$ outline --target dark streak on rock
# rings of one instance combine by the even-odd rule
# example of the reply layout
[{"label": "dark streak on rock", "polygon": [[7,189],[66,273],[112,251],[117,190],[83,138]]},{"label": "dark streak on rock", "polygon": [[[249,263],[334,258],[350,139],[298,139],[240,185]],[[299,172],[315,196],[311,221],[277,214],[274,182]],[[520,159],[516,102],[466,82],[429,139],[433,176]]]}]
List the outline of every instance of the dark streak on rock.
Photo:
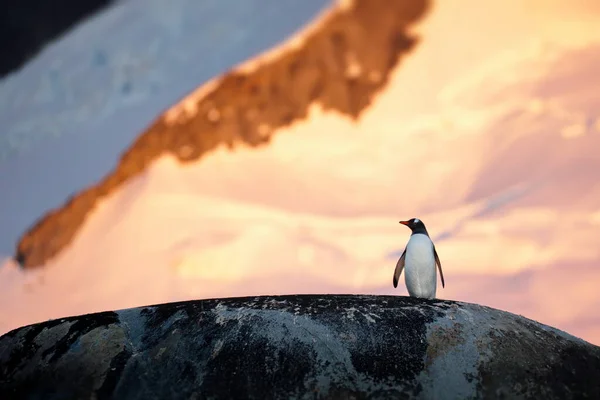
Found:
[{"label": "dark streak on rock", "polygon": [[53,346],[45,350],[41,355],[45,358],[49,356],[48,362],[51,363],[62,357],[81,336],[99,327],[106,327],[119,321],[118,316],[115,312],[109,311],[96,314],[90,314],[79,317],[74,317],[63,319],[63,323],[68,322],[73,322],[67,334]]},{"label": "dark streak on rock", "polygon": [[12,349],[10,354],[3,364],[0,370],[2,376],[8,376],[9,372],[16,370],[20,362],[20,360],[24,358],[29,359],[37,352],[40,346],[32,340],[46,327],[38,325],[27,328],[16,329],[5,334],[6,338],[15,337],[18,332],[24,332],[22,342],[29,344],[24,347],[15,347]]},{"label": "dark streak on rock", "polygon": [[13,347],[7,361],[3,363],[1,371],[3,376],[8,377],[9,373],[13,373],[17,371],[21,360],[31,358],[41,347],[34,341],[44,329],[50,329],[64,323],[74,322],[67,334],[62,338],[42,352],[42,357],[50,362],[54,361],[65,353],[77,338],[97,327],[102,326],[107,326],[118,321],[117,313],[111,312],[103,312],[103,313],[84,315],[85,316],[65,318],[58,320],[51,320],[44,323],[36,324],[11,331],[5,334],[4,337],[15,337],[20,332],[25,332],[20,342],[21,345]]},{"label": "dark streak on rock", "polygon": [[[73,352],[82,337],[96,328],[106,328],[119,322],[116,312],[103,312],[98,313],[49,321],[14,330],[0,338],[0,399],[21,399],[31,397],[35,398],[54,399],[81,397],[81,389],[88,390],[85,386],[93,384],[94,377],[71,365],[64,365],[59,368],[55,367],[62,362],[65,355]],[[41,334],[47,330],[59,328],[62,324],[70,324],[67,332],[51,343],[41,338]],[[14,342],[7,358],[2,357],[8,350],[2,348],[2,339],[7,338],[16,339],[20,332],[25,332],[21,339]],[[59,394],[56,390],[56,382],[67,379],[72,387],[65,392]],[[100,362],[101,356],[99,355],[96,362]],[[18,386],[13,384],[19,382]],[[84,386],[80,389],[78,385]]]},{"label": "dark streak on rock", "polygon": [[[355,0],[353,9],[337,10],[319,30],[311,34],[300,48],[292,49],[274,61],[264,63],[251,73],[234,70],[224,75],[214,89],[198,100],[196,115],[182,117],[169,122],[165,116],[159,117],[122,156],[116,168],[95,185],[84,190],[71,198],[61,207],[49,212],[20,237],[14,258],[24,267],[40,266],[59,253],[74,237],[87,216],[100,199],[142,172],[159,156],[170,152],[182,162],[194,161],[221,145],[232,148],[240,144],[253,146],[266,145],[275,130],[307,117],[309,106],[316,101],[326,110],[334,110],[357,119],[381,89],[387,84],[391,70],[396,67],[401,56],[406,55],[416,45],[416,39],[406,30],[423,16],[428,7],[428,0]],[[349,56],[361,67],[349,75]],[[220,112],[218,120],[208,118],[211,108]]]},{"label": "dark streak on rock", "polygon": [[[243,398],[248,394],[256,398],[262,393],[278,398],[287,398],[291,396],[302,396],[309,388],[305,387],[305,382],[315,367],[316,357],[312,348],[296,339],[291,340],[287,349],[283,351],[264,337],[255,336],[254,330],[246,326],[242,326],[236,334],[235,339],[225,340],[219,353],[207,363],[206,370],[202,386],[208,388],[219,398]],[[277,383],[281,376],[287,376],[287,381],[284,387]],[[238,338],[245,344],[241,349],[238,343]]]},{"label": "dark streak on rock", "polygon": [[[386,383],[386,377],[398,376],[403,377],[399,380],[395,378],[396,384],[401,381],[406,391],[410,390],[415,396],[420,390],[416,377],[424,369],[424,355],[427,349],[426,326],[437,317],[437,312],[425,313],[405,313],[400,319],[392,313],[379,313],[378,310],[373,310],[372,315],[367,314],[366,325],[367,329],[360,329],[353,333],[357,336],[356,346],[364,349],[359,352],[352,352],[352,360],[357,372],[371,376],[383,377],[381,384]],[[394,347],[396,356],[391,358],[385,352]],[[398,339],[398,329],[402,331],[402,340]],[[365,316],[357,316],[354,318],[366,318]],[[370,357],[363,357],[367,353]],[[402,323],[398,327],[398,322]]]},{"label": "dark streak on rock", "polygon": [[112,359],[109,369],[106,373],[106,377],[103,384],[96,392],[96,397],[98,400],[109,399],[111,398],[120,379],[127,363],[132,355],[132,351],[126,347],[125,349]]}]

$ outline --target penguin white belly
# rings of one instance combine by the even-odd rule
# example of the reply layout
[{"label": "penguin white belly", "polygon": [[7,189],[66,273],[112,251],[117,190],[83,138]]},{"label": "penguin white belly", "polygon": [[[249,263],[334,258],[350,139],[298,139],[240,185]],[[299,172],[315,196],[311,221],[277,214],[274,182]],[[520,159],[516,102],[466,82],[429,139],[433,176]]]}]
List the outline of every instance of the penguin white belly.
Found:
[{"label": "penguin white belly", "polygon": [[408,291],[411,296],[415,297],[433,299],[436,295],[436,268],[432,242],[428,236],[423,234],[416,234],[411,236],[407,245],[405,260],[405,283]]}]

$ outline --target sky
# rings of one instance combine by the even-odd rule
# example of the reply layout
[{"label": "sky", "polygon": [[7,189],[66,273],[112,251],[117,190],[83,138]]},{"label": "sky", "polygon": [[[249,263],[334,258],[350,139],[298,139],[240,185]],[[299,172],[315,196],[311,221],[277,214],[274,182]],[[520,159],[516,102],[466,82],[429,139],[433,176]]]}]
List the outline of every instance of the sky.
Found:
[{"label": "sky", "polygon": [[[422,37],[417,47],[395,70],[388,85],[357,122],[313,104],[308,118],[276,133],[267,147],[218,149],[199,161],[183,165],[165,155],[98,205],[69,247],[42,268],[24,272],[8,259],[0,270],[0,333],[25,324],[68,315],[187,299],[287,293],[365,293],[407,295],[402,278],[398,290],[392,287],[393,268],[411,233],[397,221],[418,216],[427,225],[443,264],[446,288],[438,284],[437,297],[482,304],[520,314],[561,329],[600,345],[600,293],[595,289],[600,275],[600,155],[600,98],[594,89],[600,86],[600,30],[600,7],[591,2],[470,0],[458,3],[436,2],[424,20],[413,29]],[[117,131],[122,130],[118,112],[105,118]],[[16,158],[25,164],[34,150],[23,150]],[[106,29],[99,18],[95,29]],[[14,116],[13,125],[24,117]]]}]

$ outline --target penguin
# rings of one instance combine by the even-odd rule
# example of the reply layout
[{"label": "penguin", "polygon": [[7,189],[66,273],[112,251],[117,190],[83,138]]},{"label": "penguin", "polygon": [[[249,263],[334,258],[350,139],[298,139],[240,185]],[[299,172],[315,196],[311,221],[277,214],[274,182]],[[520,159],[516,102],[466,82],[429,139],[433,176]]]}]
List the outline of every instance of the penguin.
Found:
[{"label": "penguin", "polygon": [[393,277],[393,285],[396,289],[402,270],[406,268],[405,277],[405,283],[410,296],[414,297],[432,299],[436,298],[436,285],[437,281],[436,270],[436,265],[439,270],[442,286],[445,286],[441,263],[434,244],[430,238],[424,223],[418,218],[398,222],[410,228],[412,233],[404,251],[401,256],[396,265]]}]

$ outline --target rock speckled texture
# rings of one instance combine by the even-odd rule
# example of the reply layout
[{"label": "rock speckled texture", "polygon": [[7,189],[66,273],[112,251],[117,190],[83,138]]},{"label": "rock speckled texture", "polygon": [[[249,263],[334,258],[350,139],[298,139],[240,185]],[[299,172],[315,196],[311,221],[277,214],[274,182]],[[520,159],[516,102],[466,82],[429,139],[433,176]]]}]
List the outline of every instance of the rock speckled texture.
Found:
[{"label": "rock speckled texture", "polygon": [[265,59],[254,69],[239,68],[228,72],[207,86],[203,86],[159,117],[124,153],[115,169],[107,174],[99,183],[83,190],[67,200],[63,206],[49,212],[41,218],[19,239],[14,257],[23,267],[42,266],[71,242],[87,216],[94,208],[98,201],[144,171],[158,156],[171,153],[183,163],[197,160],[220,146],[236,147],[242,145],[254,147],[267,144],[278,129],[306,118],[311,104],[319,104],[324,110],[333,110],[355,119],[370,105],[375,95],[387,84],[391,72],[416,44],[418,39],[408,31],[426,12],[430,2],[426,0],[354,0],[345,7],[334,7],[317,29],[307,34],[304,40],[282,52],[281,56]]},{"label": "rock speckled texture", "polygon": [[117,399],[344,398],[388,398],[459,399],[482,398],[563,399],[600,398],[600,348],[555,329],[513,314],[466,303],[385,296],[307,295],[208,300],[173,303],[55,320],[14,330],[0,338],[0,399],[18,399],[113,398]]}]

